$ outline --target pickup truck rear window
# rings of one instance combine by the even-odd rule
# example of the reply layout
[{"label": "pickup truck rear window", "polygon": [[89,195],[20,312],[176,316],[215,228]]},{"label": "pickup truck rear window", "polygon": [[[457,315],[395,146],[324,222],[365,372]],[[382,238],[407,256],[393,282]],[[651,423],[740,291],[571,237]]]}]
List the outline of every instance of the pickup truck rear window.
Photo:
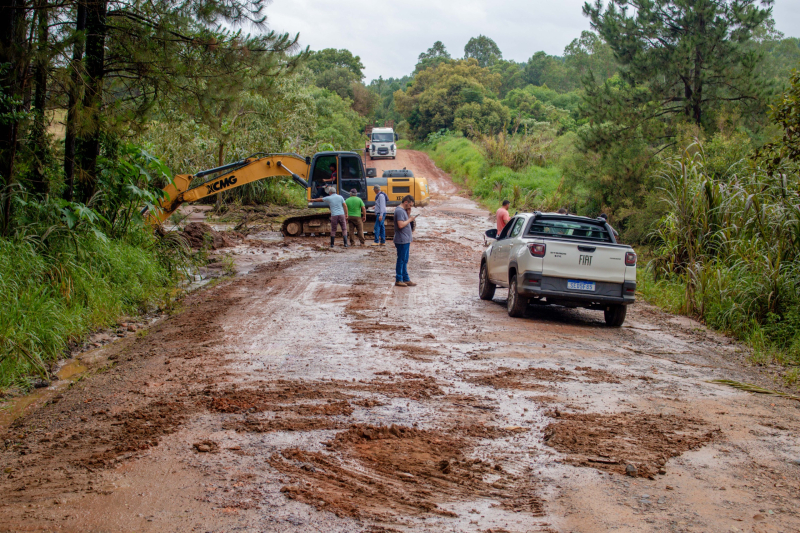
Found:
[{"label": "pickup truck rear window", "polygon": [[554,237],[572,239],[586,241],[591,241],[611,243],[612,239],[605,228],[597,224],[593,224],[581,222],[564,220],[557,220],[537,219],[531,225],[526,236],[543,237]]}]

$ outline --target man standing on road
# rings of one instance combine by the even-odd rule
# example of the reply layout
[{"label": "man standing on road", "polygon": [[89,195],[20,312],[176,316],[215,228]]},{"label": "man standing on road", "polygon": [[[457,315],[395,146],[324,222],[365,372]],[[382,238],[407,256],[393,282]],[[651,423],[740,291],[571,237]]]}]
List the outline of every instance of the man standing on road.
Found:
[{"label": "man standing on road", "polygon": [[396,281],[395,286],[403,287],[410,286],[415,286],[416,284],[410,280],[407,268],[410,252],[410,245],[413,239],[411,222],[414,222],[418,215],[410,216],[409,211],[413,206],[415,201],[413,196],[407,195],[403,199],[400,205],[395,209],[394,216],[394,224],[395,228],[394,241],[397,251],[396,274]]},{"label": "man standing on road", "polygon": [[348,218],[347,216],[348,225],[352,224],[355,230],[351,236],[351,245],[355,246],[355,238],[357,234],[361,246],[365,246],[365,241],[363,229],[363,225],[366,220],[366,207],[362,199],[358,197],[356,189],[351,189],[349,198],[345,201],[348,212]]},{"label": "man standing on road", "polygon": [[499,235],[510,220],[510,216],[508,212],[508,208],[511,203],[507,200],[503,200],[502,205],[497,211],[496,214],[497,234]]},{"label": "man standing on road", "polygon": [[321,199],[330,209],[331,216],[330,220],[331,222],[330,247],[334,248],[334,241],[337,229],[337,225],[341,227],[344,245],[345,249],[348,247],[347,238],[347,206],[343,197],[336,193],[336,188],[332,186],[327,186],[324,191],[329,195]]},{"label": "man standing on road", "polygon": [[380,186],[375,185],[373,188],[376,195],[375,200],[375,207],[376,221],[374,227],[374,241],[373,246],[381,245],[385,245],[386,239],[385,226],[385,222],[387,211],[387,203],[388,197],[386,193],[382,192]]}]

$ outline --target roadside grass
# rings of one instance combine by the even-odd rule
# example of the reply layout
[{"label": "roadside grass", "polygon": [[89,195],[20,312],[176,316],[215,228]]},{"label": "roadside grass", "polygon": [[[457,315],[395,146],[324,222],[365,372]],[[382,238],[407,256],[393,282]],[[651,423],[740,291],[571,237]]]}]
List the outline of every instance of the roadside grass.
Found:
[{"label": "roadside grass", "polygon": [[70,342],[78,342],[93,330],[113,325],[120,316],[142,313],[155,306],[161,306],[168,302],[178,278],[175,267],[161,258],[155,241],[131,243],[125,240],[101,239],[90,233],[46,249],[25,238],[0,239],[0,393],[12,387],[27,390],[30,386],[30,376],[37,374],[46,379],[52,363],[62,357]]},{"label": "roadside grass", "polygon": [[779,369],[776,378],[786,387],[795,390],[800,390],[800,356],[798,350],[800,331],[787,332],[783,335],[776,334],[768,325],[763,325],[754,318],[747,319],[733,323],[726,323],[718,319],[711,308],[704,316],[697,312],[687,312],[687,295],[685,282],[664,278],[656,280],[651,268],[641,268],[637,278],[637,290],[646,301],[672,314],[688,316],[699,320],[709,327],[745,343],[752,351],[748,358],[749,363],[756,366],[778,365]]},{"label": "roadside grass", "polygon": [[421,147],[429,154],[436,164],[471,192],[481,204],[493,211],[502,199],[508,199],[515,210],[549,209],[555,200],[561,181],[561,169],[553,164],[542,166],[532,165],[517,171],[505,166],[494,166],[490,164],[481,148],[469,139],[461,137],[447,137],[434,144]]}]

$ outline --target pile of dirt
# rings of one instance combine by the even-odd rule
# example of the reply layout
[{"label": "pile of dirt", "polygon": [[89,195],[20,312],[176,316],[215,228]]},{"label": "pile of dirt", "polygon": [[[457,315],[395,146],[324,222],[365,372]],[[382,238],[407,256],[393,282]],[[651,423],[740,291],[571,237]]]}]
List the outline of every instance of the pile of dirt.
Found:
[{"label": "pile of dirt", "polygon": [[239,234],[228,234],[215,231],[212,227],[207,224],[198,222],[193,222],[186,225],[182,233],[191,247],[195,249],[208,248],[216,250],[222,248],[235,246],[234,238],[242,238],[243,236]]},{"label": "pile of dirt", "polygon": [[283,431],[306,431],[340,429],[346,426],[345,424],[330,418],[322,417],[298,417],[292,416],[285,418],[277,415],[275,418],[267,419],[258,419],[250,417],[244,420],[234,420],[223,423],[223,428],[240,432],[267,433]]},{"label": "pile of dirt", "polygon": [[574,370],[581,372],[584,378],[587,378],[589,383],[608,383],[617,384],[621,383],[621,377],[608,371],[585,366],[587,367],[576,366]]},{"label": "pile of dirt", "polygon": [[428,399],[435,396],[443,396],[444,392],[435,378],[417,373],[404,372],[394,375],[390,374],[386,375],[386,379],[377,379],[369,381],[345,384],[351,388],[378,393],[391,397],[396,397],[409,398],[417,400]]},{"label": "pile of dirt", "polygon": [[401,352],[404,356],[414,360],[427,361],[432,360],[428,356],[439,355],[438,351],[430,347],[420,344],[415,344],[408,343],[404,344],[400,344],[394,345],[390,348],[395,351]]},{"label": "pile of dirt", "polygon": [[698,448],[713,440],[718,429],[711,430],[700,420],[672,415],[651,415],[634,413],[604,414],[569,414],[556,411],[553,415],[558,419],[546,427],[544,432],[546,444],[567,455],[567,462],[576,466],[585,466],[625,474],[627,465],[634,465],[637,475],[652,479],[656,473],[665,473],[666,461],[687,451]]},{"label": "pile of dirt", "polygon": [[[210,411],[225,413],[237,413],[271,411],[284,411],[289,409],[308,414],[315,410],[317,414],[351,414],[352,410],[347,402],[337,401],[333,408],[329,405],[337,400],[345,400],[353,396],[340,392],[339,387],[333,382],[312,382],[279,380],[269,384],[269,388],[257,389],[240,389],[234,388],[216,391],[208,389],[204,391],[198,403]],[[329,404],[300,404],[299,401],[312,401],[314,400],[326,400]]]},{"label": "pile of dirt", "polygon": [[566,369],[529,368],[525,369],[514,369],[502,367],[494,371],[486,371],[473,373],[468,379],[468,381],[478,384],[495,388],[526,390],[542,390],[547,388],[541,382],[561,382],[577,380],[584,378],[590,383],[620,383],[620,377],[607,371],[590,367],[577,366],[574,371],[581,373],[577,375]]},{"label": "pile of dirt", "polygon": [[177,431],[178,427],[191,412],[190,407],[181,402],[176,402],[159,400],[151,403],[141,408],[115,416],[116,422],[112,422],[112,432],[106,446],[95,449],[91,456],[82,462],[91,466],[107,466],[117,457],[126,452],[139,452],[158,445],[161,438]]},{"label": "pile of dirt", "polygon": [[528,390],[539,390],[547,388],[539,382],[561,382],[575,379],[571,372],[561,369],[532,368],[524,369],[513,369],[502,367],[494,371],[477,372],[468,378],[470,382],[486,386],[497,388]]},{"label": "pile of dirt", "polygon": [[453,516],[441,508],[437,504],[463,497],[487,497],[516,502],[516,510],[542,515],[542,504],[530,483],[531,476],[518,477],[506,472],[497,464],[470,457],[471,439],[461,434],[396,426],[353,425],[348,430],[338,434],[326,444],[333,453],[309,452],[293,448],[273,455],[268,462],[275,468],[291,477],[290,483],[281,489],[288,497],[334,513],[338,516],[362,518],[386,518],[391,515],[430,514]]}]

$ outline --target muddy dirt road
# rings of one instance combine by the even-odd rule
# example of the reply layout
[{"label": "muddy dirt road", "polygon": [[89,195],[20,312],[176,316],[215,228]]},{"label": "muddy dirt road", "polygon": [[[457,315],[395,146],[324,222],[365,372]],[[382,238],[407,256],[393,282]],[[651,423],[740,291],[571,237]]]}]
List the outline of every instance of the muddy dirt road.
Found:
[{"label": "muddy dirt road", "polygon": [[799,402],[773,397],[758,397],[706,382],[716,377],[770,383],[742,366],[743,348],[687,319],[668,316],[641,302],[631,309],[623,329],[605,328],[601,313],[557,308],[532,308],[525,319],[508,319],[501,290],[492,303],[477,298],[477,272],[488,213],[477,208],[422,153],[403,151],[396,161],[375,162],[380,169],[408,167],[430,179],[433,197],[416,230],[409,270],[417,287],[393,287],[394,248],[327,249],[324,238],[243,244],[229,250],[242,266],[240,276],[186,297],[179,311],[153,322],[148,328],[79,356],[92,370],[28,408],[3,434],[0,531],[238,531],[357,532],[408,531],[581,532],[624,531],[791,532],[800,530],[800,483]]}]

